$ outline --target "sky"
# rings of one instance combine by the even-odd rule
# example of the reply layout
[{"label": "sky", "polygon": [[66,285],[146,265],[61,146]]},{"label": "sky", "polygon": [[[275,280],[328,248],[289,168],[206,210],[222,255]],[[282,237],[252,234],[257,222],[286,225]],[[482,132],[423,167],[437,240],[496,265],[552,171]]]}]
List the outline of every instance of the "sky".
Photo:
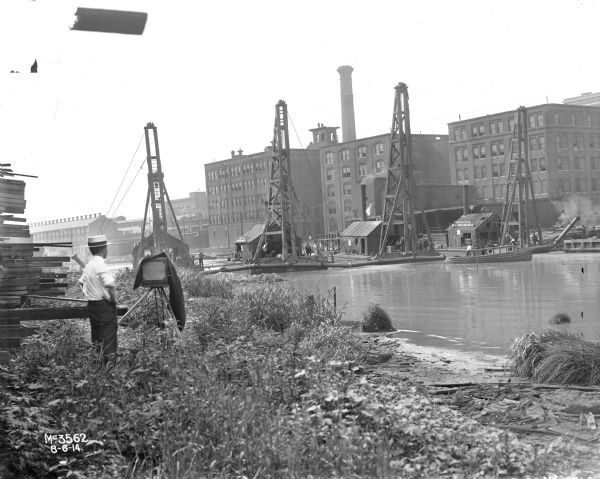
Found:
[{"label": "sky", "polygon": [[[395,86],[399,81],[408,84],[412,133],[448,134],[448,122],[544,103],[559,103],[582,92],[599,91],[598,30],[600,0],[459,0],[451,1],[355,0],[250,1],[202,2],[195,0],[1,0],[0,5],[0,149],[3,163],[10,162],[16,172],[39,176],[26,179],[27,219],[32,222],[95,213],[143,218],[147,190],[144,127],[149,121],[156,124],[166,187],[171,199],[187,197],[191,191],[205,191],[204,164],[229,158],[231,150],[243,149],[245,154],[262,151],[271,142],[276,102],[286,100],[291,123],[290,140],[292,148],[305,148],[311,141],[310,129],[322,124],[341,127],[338,66],[352,65],[357,138],[390,132]],[[146,28],[142,36],[70,31],[76,7],[107,8],[148,12]],[[37,58],[39,73],[31,74],[28,69]]]}]

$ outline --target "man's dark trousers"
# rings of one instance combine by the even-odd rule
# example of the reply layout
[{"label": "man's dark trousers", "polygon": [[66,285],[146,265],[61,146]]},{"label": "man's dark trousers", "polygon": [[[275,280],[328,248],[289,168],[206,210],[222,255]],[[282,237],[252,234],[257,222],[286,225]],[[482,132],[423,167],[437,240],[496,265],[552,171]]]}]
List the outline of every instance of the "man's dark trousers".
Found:
[{"label": "man's dark trousers", "polygon": [[117,331],[118,327],[117,320],[116,305],[106,300],[101,300],[97,301],[88,301],[88,309],[90,317],[91,333],[92,342],[102,353],[105,364],[110,359],[115,359],[117,351]]}]

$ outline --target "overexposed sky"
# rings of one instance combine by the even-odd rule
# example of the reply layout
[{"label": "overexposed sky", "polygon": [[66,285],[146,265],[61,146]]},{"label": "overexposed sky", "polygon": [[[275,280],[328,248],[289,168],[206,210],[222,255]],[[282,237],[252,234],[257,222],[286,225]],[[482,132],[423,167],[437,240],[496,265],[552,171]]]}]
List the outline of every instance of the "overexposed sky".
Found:
[{"label": "overexposed sky", "polygon": [[[39,179],[26,179],[27,217],[30,222],[97,212],[142,218],[146,195],[145,146],[142,142],[127,175],[126,171],[149,121],[156,123],[166,184],[171,199],[186,197],[190,192],[205,189],[203,164],[228,158],[232,149],[251,153],[263,150],[272,139],[275,105],[280,98],[287,102],[289,114],[299,136],[291,129],[290,139],[293,147],[306,147],[311,139],[308,130],[320,123],[341,127],[338,66],[352,65],[357,138],[390,131],[395,85],[402,80],[409,86],[412,132],[447,134],[447,122],[505,110],[561,100],[588,91],[600,91],[600,64],[598,60],[600,0],[407,1],[397,0],[335,0],[202,2],[195,0],[1,0],[0,5],[0,161],[13,163],[16,172],[38,175]],[[77,7],[115,8],[149,13],[143,36],[69,31]],[[35,58],[39,64],[38,75],[28,73]],[[122,181],[123,185],[112,208],[108,210]]]}]

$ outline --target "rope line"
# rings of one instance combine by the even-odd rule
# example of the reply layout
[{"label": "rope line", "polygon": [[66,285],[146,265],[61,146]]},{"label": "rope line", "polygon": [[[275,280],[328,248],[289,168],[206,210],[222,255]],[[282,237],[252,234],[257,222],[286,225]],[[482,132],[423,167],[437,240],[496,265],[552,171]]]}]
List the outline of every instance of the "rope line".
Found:
[{"label": "rope line", "polygon": [[131,165],[137,154],[142,142],[144,138],[143,133],[134,153],[123,176],[120,184],[105,215],[105,217],[101,225],[100,229],[100,233],[102,233],[104,227],[107,219],[110,213],[110,211],[117,197],[124,182]]}]

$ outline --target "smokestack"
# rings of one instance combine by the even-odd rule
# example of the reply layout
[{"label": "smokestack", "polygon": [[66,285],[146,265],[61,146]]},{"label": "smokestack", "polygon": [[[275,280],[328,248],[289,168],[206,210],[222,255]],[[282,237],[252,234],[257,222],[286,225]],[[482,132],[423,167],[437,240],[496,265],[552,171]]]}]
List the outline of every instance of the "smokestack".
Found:
[{"label": "smokestack", "polygon": [[470,202],[468,191],[468,185],[464,184],[463,185],[463,215],[466,215],[470,213],[469,208],[469,200]]},{"label": "smokestack", "polygon": [[367,212],[366,214],[367,206],[367,205],[366,184],[361,184],[361,202],[362,220],[365,221],[367,220]]},{"label": "smokestack", "polygon": [[351,76],[354,69],[350,66],[340,66],[337,70],[340,75],[341,108],[342,120],[342,136],[343,142],[351,141],[356,139],[352,84],[352,80]]}]

